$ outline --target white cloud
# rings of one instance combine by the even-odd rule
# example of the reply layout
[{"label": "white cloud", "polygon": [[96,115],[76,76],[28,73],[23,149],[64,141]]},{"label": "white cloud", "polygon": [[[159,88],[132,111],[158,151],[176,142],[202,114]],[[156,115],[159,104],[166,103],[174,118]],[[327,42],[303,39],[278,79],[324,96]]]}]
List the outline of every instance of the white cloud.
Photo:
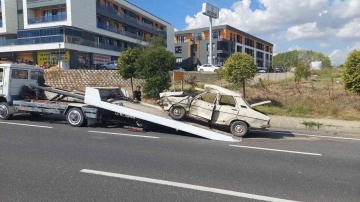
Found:
[{"label": "white cloud", "polygon": [[179,30],[176,28],[174,28],[174,32],[177,32]]},{"label": "white cloud", "polygon": [[[227,24],[253,34],[265,34],[269,36],[282,36],[282,40],[318,39],[328,37],[339,37],[353,39],[357,37],[347,37],[349,32],[356,28],[349,29],[356,24],[348,24],[354,19],[360,17],[359,11],[360,5],[360,0],[304,0],[300,1],[290,0],[238,0],[229,8],[220,8],[219,19],[214,20],[214,25]],[[190,29],[209,26],[209,19],[200,12],[198,13],[192,16],[188,16],[184,19],[187,25],[185,29]],[[260,9],[252,10],[250,4],[255,1],[260,4]],[[280,33],[285,32],[285,34]]]},{"label": "white cloud", "polygon": [[330,46],[331,45],[323,42],[318,45],[322,48],[325,48]]},{"label": "white cloud", "polygon": [[290,41],[300,39],[318,39],[328,35],[332,31],[321,31],[317,26],[317,22],[310,22],[312,23],[307,23],[300,25],[293,26],[288,28],[287,31],[287,40]]},{"label": "white cloud", "polygon": [[357,18],[346,24],[338,31],[336,35],[341,38],[346,39],[351,39],[360,40],[360,18]]},{"label": "white cloud", "polygon": [[294,46],[290,47],[289,46],[288,51],[299,50],[304,50],[304,48],[303,48],[298,45]]},{"label": "white cloud", "polygon": [[332,51],[328,56],[330,58],[332,65],[339,65],[344,63],[349,53],[354,50],[360,50],[360,42],[356,42],[352,47],[346,47],[346,49],[342,50],[337,49]]},{"label": "white cloud", "polygon": [[273,44],[273,56],[276,56],[279,52],[280,54],[280,50],[278,45],[277,44]]}]

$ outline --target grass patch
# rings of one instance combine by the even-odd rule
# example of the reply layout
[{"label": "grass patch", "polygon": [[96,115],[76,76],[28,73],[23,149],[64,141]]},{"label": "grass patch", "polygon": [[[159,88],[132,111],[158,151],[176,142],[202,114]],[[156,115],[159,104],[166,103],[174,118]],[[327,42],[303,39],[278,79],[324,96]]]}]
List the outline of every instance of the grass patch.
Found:
[{"label": "grass patch", "polygon": [[320,129],[323,124],[318,122],[308,121],[304,121],[302,124],[306,126],[307,129],[312,129],[316,127],[318,129]]}]

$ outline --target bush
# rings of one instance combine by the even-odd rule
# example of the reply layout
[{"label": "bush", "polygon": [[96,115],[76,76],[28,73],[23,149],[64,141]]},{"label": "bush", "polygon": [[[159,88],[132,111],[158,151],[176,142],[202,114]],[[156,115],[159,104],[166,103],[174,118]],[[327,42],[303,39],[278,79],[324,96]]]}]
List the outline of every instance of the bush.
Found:
[{"label": "bush", "polygon": [[343,67],[344,68],[343,73],[343,82],[345,86],[345,89],[351,91],[349,92],[360,94],[360,50],[354,50],[349,54]]},{"label": "bush", "polygon": [[294,75],[295,77],[295,82],[300,82],[302,78],[307,79],[311,76],[311,72],[309,68],[302,64],[300,64],[296,67]]}]

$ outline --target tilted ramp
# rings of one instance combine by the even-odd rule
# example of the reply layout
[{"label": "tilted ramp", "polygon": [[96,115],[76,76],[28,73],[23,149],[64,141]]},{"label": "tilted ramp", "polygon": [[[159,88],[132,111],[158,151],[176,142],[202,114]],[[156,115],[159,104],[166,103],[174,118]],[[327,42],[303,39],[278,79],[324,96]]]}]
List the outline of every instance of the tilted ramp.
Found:
[{"label": "tilted ramp", "polygon": [[174,120],[166,118],[156,115],[131,108],[126,106],[121,106],[104,101],[101,100],[100,92],[98,88],[88,87],[86,89],[84,103],[100,108],[115,112],[147,121],[185,132],[198,136],[213,140],[232,142],[240,142],[232,136],[219,133],[189,124]]}]

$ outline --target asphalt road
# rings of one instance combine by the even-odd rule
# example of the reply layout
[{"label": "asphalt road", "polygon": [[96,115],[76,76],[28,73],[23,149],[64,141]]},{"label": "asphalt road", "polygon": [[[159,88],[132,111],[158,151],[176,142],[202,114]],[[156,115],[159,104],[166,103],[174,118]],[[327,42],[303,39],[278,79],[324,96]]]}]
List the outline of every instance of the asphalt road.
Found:
[{"label": "asphalt road", "polygon": [[268,132],[253,132],[240,143],[232,143],[220,142],[166,132],[159,128],[159,132],[138,133],[115,127],[73,128],[56,119],[46,118],[29,121],[25,117],[10,121],[0,121],[0,201],[10,202],[15,201],[150,201],[277,201],[285,200],[304,201],[360,201],[360,137],[347,136],[337,137],[312,133]]}]

